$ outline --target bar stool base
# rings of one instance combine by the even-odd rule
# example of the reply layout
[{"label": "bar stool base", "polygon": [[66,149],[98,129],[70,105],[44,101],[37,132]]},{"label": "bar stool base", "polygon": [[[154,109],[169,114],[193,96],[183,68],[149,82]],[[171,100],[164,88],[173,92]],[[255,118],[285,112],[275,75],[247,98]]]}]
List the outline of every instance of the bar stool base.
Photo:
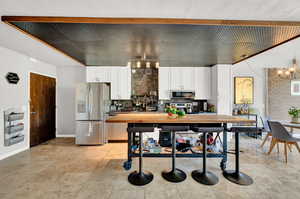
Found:
[{"label": "bar stool base", "polygon": [[192,178],[196,181],[202,184],[209,185],[213,185],[217,184],[219,180],[217,176],[211,172],[210,171],[206,171],[205,173],[201,170],[194,170],[191,175],[192,175]]},{"label": "bar stool base", "polygon": [[243,185],[249,185],[253,184],[253,179],[249,176],[241,172],[238,173],[237,174],[235,170],[228,170],[227,172],[227,170],[223,172],[223,176],[228,180],[236,184]]},{"label": "bar stool base", "polygon": [[175,169],[175,171],[166,170],[162,172],[162,177],[166,180],[170,182],[172,182],[176,183],[184,181],[186,178],[186,173],[183,171],[179,169]]},{"label": "bar stool base", "polygon": [[153,174],[151,172],[145,171],[140,174],[138,171],[136,171],[132,172],[128,177],[128,180],[131,184],[139,186],[141,186],[145,185],[149,183],[153,180]]}]

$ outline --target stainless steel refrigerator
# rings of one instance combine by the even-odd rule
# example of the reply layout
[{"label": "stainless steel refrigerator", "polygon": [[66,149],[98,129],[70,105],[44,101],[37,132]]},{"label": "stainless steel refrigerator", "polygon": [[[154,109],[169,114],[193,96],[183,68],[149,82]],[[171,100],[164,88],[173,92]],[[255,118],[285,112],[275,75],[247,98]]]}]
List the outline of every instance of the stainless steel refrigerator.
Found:
[{"label": "stainless steel refrigerator", "polygon": [[104,121],[108,118],[108,114],[110,105],[110,86],[105,83],[84,83],[78,85],[76,89],[76,144],[81,145],[101,145],[107,143],[107,128]]}]

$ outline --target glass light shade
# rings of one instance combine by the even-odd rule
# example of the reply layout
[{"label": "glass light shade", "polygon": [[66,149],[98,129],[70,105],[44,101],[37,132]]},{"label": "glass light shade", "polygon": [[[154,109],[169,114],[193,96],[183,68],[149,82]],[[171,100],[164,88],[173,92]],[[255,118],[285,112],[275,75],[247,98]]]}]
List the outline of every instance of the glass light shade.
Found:
[{"label": "glass light shade", "polygon": [[146,68],[150,68],[150,62],[146,62]]},{"label": "glass light shade", "polygon": [[158,68],[160,67],[159,62],[156,62],[155,67]]},{"label": "glass light shade", "polygon": [[277,73],[278,75],[282,75],[283,73],[283,71],[282,70],[278,70]]},{"label": "glass light shade", "polygon": [[286,72],[285,70],[285,75],[290,75],[290,71],[288,69]]},{"label": "glass light shade", "polygon": [[295,68],[294,67],[290,67],[292,68],[289,68],[290,73],[291,72],[295,72]]},{"label": "glass light shade", "polygon": [[134,69],[132,69],[132,73],[135,74],[136,72],[136,70]]},{"label": "glass light shade", "polygon": [[127,65],[129,67],[131,67],[131,62],[128,62]]},{"label": "glass light shade", "polygon": [[141,66],[141,62],[139,60],[137,63],[137,68],[140,68]]}]

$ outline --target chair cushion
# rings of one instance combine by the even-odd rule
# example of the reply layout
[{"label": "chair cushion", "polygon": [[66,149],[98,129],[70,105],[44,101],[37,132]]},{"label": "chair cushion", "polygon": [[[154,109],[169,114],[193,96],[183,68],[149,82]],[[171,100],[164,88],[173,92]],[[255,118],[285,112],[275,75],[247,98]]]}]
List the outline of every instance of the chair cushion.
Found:
[{"label": "chair cushion", "polygon": [[242,132],[258,132],[262,129],[260,128],[253,127],[251,126],[247,127],[243,126],[238,126],[240,127],[231,127],[229,130],[229,132],[233,132],[237,133]]}]

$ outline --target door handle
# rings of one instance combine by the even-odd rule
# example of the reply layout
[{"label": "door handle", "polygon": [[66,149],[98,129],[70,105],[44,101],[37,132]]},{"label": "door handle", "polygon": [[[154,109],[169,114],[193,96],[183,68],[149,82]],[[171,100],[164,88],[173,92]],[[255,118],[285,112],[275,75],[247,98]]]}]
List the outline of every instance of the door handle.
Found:
[{"label": "door handle", "polygon": [[36,114],[36,112],[30,112],[30,114]]}]

